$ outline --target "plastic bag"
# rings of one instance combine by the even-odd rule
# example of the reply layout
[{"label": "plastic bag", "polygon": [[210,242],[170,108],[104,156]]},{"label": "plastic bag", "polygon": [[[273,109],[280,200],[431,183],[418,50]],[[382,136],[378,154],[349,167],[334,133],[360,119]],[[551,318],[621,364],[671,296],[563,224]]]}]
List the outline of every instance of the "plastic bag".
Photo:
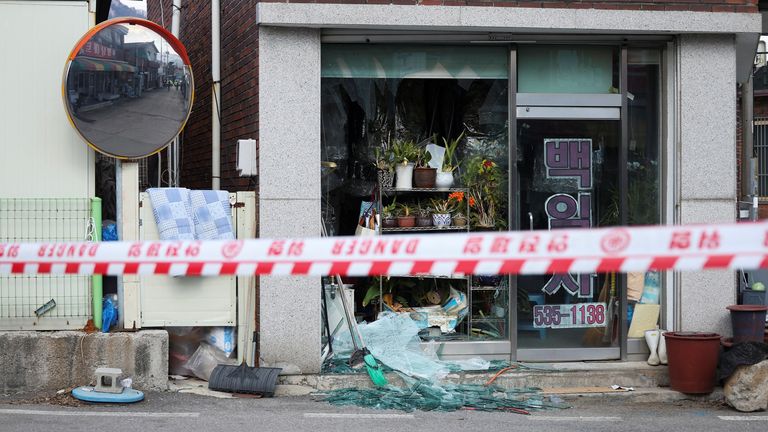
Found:
[{"label": "plastic bag", "polygon": [[111,297],[108,296],[104,298],[102,306],[102,326],[101,328],[103,333],[108,333],[110,328],[117,323],[118,319],[118,313],[117,308]]},{"label": "plastic bag", "polygon": [[200,345],[200,341],[204,340],[206,329],[201,327],[166,327],[169,335],[169,375],[193,376],[192,372],[184,366],[195,352]]},{"label": "plastic bag", "polygon": [[202,340],[224,352],[227,357],[231,357],[235,349],[237,339],[235,327],[211,327],[206,329],[205,337]]},{"label": "plastic bag", "polygon": [[222,364],[233,365],[237,362],[233,359],[227,358],[224,352],[204,342],[202,342],[195,352],[184,365],[193,375],[203,380],[208,381],[213,370],[217,365]]},{"label": "plastic bag", "polygon": [[719,378],[723,380],[731,376],[739,366],[746,365],[754,365],[768,359],[768,344],[759,342],[744,342],[733,346],[730,350],[721,353],[719,360],[718,374]]}]

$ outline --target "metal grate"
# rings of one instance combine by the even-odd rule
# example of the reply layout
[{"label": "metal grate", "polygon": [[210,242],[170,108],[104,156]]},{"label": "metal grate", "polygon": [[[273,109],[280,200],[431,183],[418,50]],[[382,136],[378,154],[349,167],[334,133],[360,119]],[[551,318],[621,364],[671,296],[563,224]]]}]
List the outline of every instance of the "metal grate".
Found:
[{"label": "metal grate", "polygon": [[755,118],[754,122],[753,143],[755,156],[757,160],[757,165],[756,170],[758,194],[761,199],[768,199],[768,118]]},{"label": "metal grate", "polygon": [[[60,328],[68,328],[81,321],[70,319],[77,317],[87,320],[91,314],[91,277],[72,275],[15,275],[11,276],[0,276],[0,328],[41,328],[34,311],[54,299],[56,306],[43,314],[39,320],[57,320],[61,322]],[[39,242],[82,241],[86,239],[90,225],[91,211],[91,199],[10,199],[0,198],[0,242]]]}]

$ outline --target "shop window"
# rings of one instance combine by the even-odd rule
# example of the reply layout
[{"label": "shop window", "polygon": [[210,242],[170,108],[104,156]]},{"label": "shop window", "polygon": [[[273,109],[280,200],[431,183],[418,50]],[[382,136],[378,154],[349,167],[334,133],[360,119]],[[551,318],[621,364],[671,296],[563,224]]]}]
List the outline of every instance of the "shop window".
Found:
[{"label": "shop window", "polygon": [[[478,213],[467,205],[471,187],[480,187],[481,178],[488,177],[486,196],[496,203],[488,230],[507,227],[508,120],[508,49],[504,47],[420,45],[323,45],[322,47],[322,120],[321,139],[322,217],[329,235],[355,235],[361,219],[361,212],[374,205],[380,213],[393,204],[429,214],[434,200],[447,200],[452,191],[423,190],[410,192],[392,191],[385,197],[375,164],[378,154],[398,143],[410,141],[422,148],[431,143],[443,147],[447,141],[457,141],[453,189],[463,189],[459,206],[468,218],[469,229],[479,229]],[[438,278],[426,275],[420,278],[359,278],[343,281],[354,285],[355,313],[358,319],[375,320],[380,312],[390,310],[407,311],[422,328],[422,338],[443,340],[509,339],[508,279],[499,277],[479,279],[446,277]],[[426,235],[439,229],[421,231]],[[472,168],[479,174],[467,175]]]},{"label": "shop window", "polygon": [[612,47],[593,46],[559,45],[546,46],[538,45],[520,45],[518,49],[518,92],[525,93],[605,94],[618,93],[618,59],[617,50]]},{"label": "shop window", "polygon": [[[630,225],[656,225],[661,223],[661,123],[660,119],[661,73],[661,51],[657,49],[630,49],[628,53],[627,82],[628,96],[628,163],[627,220]],[[628,320],[629,337],[642,337],[639,331],[633,331],[632,323],[640,324],[645,318],[651,321],[660,314],[663,289],[662,272],[649,272],[627,274]],[[636,311],[646,316],[637,315]]]}]

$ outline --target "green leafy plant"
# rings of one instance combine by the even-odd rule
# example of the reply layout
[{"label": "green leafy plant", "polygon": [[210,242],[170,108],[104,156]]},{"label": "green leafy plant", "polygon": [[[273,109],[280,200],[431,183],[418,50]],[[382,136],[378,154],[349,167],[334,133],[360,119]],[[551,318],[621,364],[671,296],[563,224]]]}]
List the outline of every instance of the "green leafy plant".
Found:
[{"label": "green leafy plant", "polygon": [[398,206],[395,198],[390,204],[386,205],[383,206],[382,211],[382,217],[386,219],[392,218],[397,216],[398,208]]},{"label": "green leafy plant", "polygon": [[502,187],[505,183],[503,174],[495,162],[481,156],[475,156],[468,161],[463,176],[464,185],[470,189],[468,201],[469,207],[473,209],[472,214],[472,220],[474,225],[486,227],[502,228],[506,226],[506,221],[497,213],[502,207],[502,200],[503,196]]},{"label": "green leafy plant", "polygon": [[375,160],[374,165],[377,169],[387,171],[393,171],[395,163],[395,158],[392,149],[375,148]]},{"label": "green leafy plant", "polygon": [[419,146],[417,155],[415,163],[416,163],[416,167],[427,168],[432,156],[431,153],[426,150],[426,147]]},{"label": "green leafy plant", "polygon": [[396,140],[392,145],[392,151],[393,159],[395,164],[402,164],[415,163],[419,156],[419,147],[413,140]]},{"label": "green leafy plant", "polygon": [[462,133],[456,138],[450,141],[443,137],[443,141],[445,148],[445,150],[442,168],[441,167],[442,172],[452,172],[462,163],[458,159],[456,152],[458,145],[464,137],[466,131],[462,131]]},{"label": "green leafy plant", "polygon": [[406,203],[401,203],[397,205],[401,217],[410,217],[414,211],[414,207],[410,204]]}]

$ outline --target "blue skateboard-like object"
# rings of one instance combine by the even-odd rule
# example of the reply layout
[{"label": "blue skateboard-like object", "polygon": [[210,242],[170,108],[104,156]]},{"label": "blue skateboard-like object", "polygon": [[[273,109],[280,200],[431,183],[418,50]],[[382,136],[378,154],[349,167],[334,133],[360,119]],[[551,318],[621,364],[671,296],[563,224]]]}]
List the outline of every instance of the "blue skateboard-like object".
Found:
[{"label": "blue skateboard-like object", "polygon": [[132,403],[140,401],[144,399],[144,395],[143,392],[129,388],[124,388],[121,393],[96,392],[92,386],[82,386],[72,390],[72,395],[77,399],[89,402],[106,403]]}]

